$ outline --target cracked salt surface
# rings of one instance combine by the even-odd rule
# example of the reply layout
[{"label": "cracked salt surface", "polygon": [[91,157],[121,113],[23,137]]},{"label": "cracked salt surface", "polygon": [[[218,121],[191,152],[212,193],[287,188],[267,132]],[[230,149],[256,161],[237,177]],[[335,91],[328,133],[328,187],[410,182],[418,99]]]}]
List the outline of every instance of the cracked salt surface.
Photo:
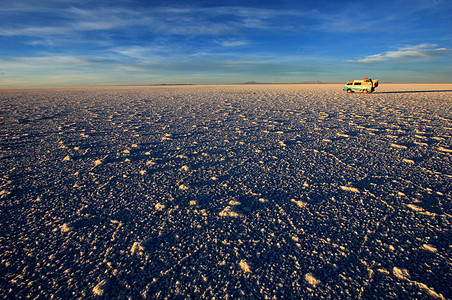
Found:
[{"label": "cracked salt surface", "polygon": [[[452,85],[387,85],[371,95],[345,94],[339,85],[134,87],[29,89],[0,89],[0,296],[23,298],[214,298],[393,298],[452,299],[452,237],[451,233],[452,165]],[[405,90],[438,91],[398,93]]]}]

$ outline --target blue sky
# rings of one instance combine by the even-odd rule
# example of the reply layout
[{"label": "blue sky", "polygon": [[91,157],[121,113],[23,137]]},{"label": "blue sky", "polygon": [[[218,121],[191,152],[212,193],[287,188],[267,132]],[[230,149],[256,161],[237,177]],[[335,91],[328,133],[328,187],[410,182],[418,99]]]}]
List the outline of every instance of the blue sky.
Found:
[{"label": "blue sky", "polygon": [[260,82],[291,83],[309,81],[344,82],[350,79],[365,77],[377,78],[387,82],[452,82],[452,0],[332,1],[237,1],[209,0],[141,1],[129,0],[119,1],[51,0],[2,0],[0,11],[0,87],[112,85],[141,85],[165,83],[225,84],[252,81]]}]

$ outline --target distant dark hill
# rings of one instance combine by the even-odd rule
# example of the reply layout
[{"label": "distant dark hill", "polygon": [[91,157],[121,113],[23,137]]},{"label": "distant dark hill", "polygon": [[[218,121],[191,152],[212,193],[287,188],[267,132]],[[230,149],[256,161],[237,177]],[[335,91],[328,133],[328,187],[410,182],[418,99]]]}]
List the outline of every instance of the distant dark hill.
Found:
[{"label": "distant dark hill", "polygon": [[312,81],[297,82],[293,83],[262,83],[254,81],[250,81],[242,83],[238,83],[241,84],[245,85],[262,84],[333,84],[338,82],[328,82],[316,80],[312,80]]}]

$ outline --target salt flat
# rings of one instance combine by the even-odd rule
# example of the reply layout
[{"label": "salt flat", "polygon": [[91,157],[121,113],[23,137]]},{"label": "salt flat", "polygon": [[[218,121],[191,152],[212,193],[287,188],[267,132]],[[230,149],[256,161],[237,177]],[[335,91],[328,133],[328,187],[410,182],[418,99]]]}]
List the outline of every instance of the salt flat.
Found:
[{"label": "salt flat", "polygon": [[452,210],[452,84],[430,85],[383,84],[372,94],[346,94],[340,85],[271,85],[4,89],[0,89],[0,297],[37,298],[212,298],[344,298],[349,299],[452,298]]}]

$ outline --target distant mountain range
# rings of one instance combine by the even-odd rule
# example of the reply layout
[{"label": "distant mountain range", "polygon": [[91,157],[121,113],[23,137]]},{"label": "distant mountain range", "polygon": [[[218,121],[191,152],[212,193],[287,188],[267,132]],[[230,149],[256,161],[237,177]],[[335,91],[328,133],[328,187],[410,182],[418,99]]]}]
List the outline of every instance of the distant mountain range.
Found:
[{"label": "distant mountain range", "polygon": [[262,83],[254,81],[250,81],[242,83],[237,83],[240,84],[260,84],[334,84],[339,82],[328,82],[316,80],[311,80],[313,81],[307,81],[295,83]]},{"label": "distant mountain range", "polygon": [[[255,85],[276,84],[339,84],[342,82],[330,82],[315,80],[311,80],[313,81],[293,82],[284,83],[266,82],[261,82],[251,81],[240,83],[236,83],[234,84],[241,85]],[[202,84],[182,83],[161,83],[159,84],[151,84],[149,85],[156,86],[175,86],[194,85],[202,85]]]}]

